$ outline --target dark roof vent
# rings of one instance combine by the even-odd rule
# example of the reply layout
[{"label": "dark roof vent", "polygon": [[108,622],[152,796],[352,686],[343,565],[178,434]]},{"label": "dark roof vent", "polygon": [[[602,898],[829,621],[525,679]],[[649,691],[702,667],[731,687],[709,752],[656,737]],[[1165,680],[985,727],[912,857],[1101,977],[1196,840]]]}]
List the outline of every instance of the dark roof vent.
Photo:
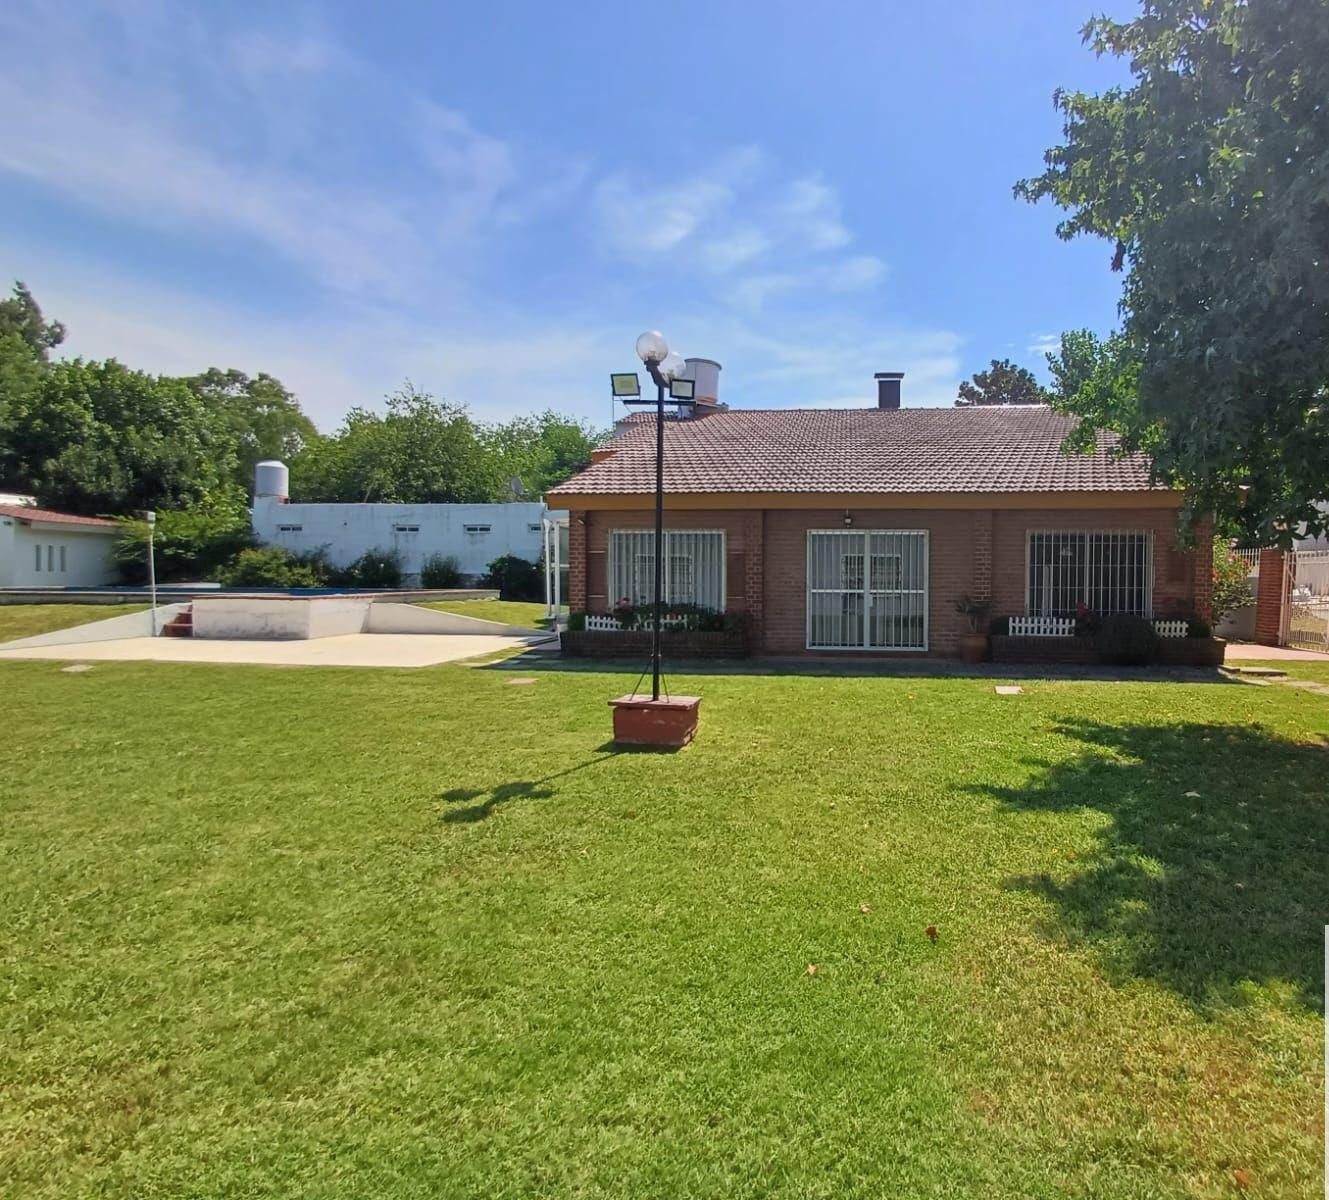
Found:
[{"label": "dark roof vent", "polygon": [[877,404],[879,409],[887,409],[898,410],[901,406],[901,384],[904,372],[878,372],[873,376],[877,382]]}]

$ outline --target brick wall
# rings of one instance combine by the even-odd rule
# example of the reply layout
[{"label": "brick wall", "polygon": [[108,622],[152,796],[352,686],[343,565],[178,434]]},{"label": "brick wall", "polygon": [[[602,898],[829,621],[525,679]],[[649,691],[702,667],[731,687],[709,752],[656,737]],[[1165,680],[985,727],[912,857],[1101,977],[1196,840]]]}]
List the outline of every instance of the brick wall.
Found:
[{"label": "brick wall", "polygon": [[1283,606],[1288,595],[1289,581],[1287,577],[1285,554],[1283,550],[1266,548],[1260,551],[1255,632],[1255,641],[1260,645],[1275,646],[1280,644]]},{"label": "brick wall", "polygon": [[571,510],[569,514],[569,567],[568,600],[570,612],[587,611],[587,513]]},{"label": "brick wall", "polygon": [[[1174,510],[877,510],[849,508],[853,529],[927,530],[929,534],[929,654],[956,655],[960,635],[968,630],[966,618],[955,612],[955,603],[964,593],[993,600],[993,615],[1022,614],[1026,603],[1026,536],[1028,530],[1151,530],[1154,534],[1155,607],[1161,609],[1169,599],[1186,609],[1208,603],[1206,580],[1211,588],[1207,535],[1197,541],[1200,554],[1179,548]],[[666,529],[723,529],[726,534],[726,608],[749,615],[753,649],[768,654],[806,654],[806,541],[808,530],[845,528],[841,510],[707,510],[665,513]],[[605,595],[609,530],[653,527],[653,512],[588,512],[579,536],[578,513],[572,513],[570,599],[573,610],[604,612],[613,600]],[[586,565],[579,582],[579,562]]]},{"label": "brick wall", "polygon": [[1025,510],[998,510],[994,515],[993,554],[993,615],[1021,614],[1025,612],[1027,581],[1027,533],[1031,530],[1064,531],[1090,530],[1147,531],[1153,532],[1154,582],[1154,611],[1163,611],[1172,604],[1187,610],[1193,606],[1197,566],[1195,553],[1180,547],[1177,540],[1177,513],[1171,509],[1111,510],[1081,510],[1033,509]]}]

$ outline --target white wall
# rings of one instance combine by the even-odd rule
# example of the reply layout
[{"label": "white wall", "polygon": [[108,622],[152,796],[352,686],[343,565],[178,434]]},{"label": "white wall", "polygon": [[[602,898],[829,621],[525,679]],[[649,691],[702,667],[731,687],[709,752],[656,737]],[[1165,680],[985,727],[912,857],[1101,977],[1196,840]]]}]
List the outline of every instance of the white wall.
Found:
[{"label": "white wall", "polygon": [[[332,565],[345,566],[372,549],[397,550],[408,582],[415,582],[424,560],[435,554],[456,557],[465,576],[482,576],[492,560],[509,553],[534,562],[540,559],[542,548],[541,521],[546,512],[543,503],[459,504],[354,504],[284,503],[267,496],[256,499],[252,511],[252,528],[262,543],[283,546],[297,553],[323,552]],[[466,526],[489,526],[486,532],[467,532]],[[406,531],[402,526],[419,526],[416,532]]]},{"label": "white wall", "polygon": [[317,638],[361,633],[364,629],[370,606],[369,599],[336,596],[301,598],[288,598],[277,596],[219,596],[194,598],[192,615],[193,636],[197,638],[256,640],[284,640]]},{"label": "white wall", "polygon": [[[64,525],[55,523],[26,525],[11,517],[0,517],[0,586],[19,587],[79,587],[98,586],[116,581],[117,575],[109,557],[119,530]],[[41,550],[40,571],[36,559],[38,546]]]}]

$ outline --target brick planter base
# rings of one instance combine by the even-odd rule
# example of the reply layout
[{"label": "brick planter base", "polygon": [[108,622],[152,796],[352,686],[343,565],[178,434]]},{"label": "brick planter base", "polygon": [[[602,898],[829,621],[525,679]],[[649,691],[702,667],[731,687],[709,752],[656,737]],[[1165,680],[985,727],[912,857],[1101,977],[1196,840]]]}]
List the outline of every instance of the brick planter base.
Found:
[{"label": "brick planter base", "polygon": [[613,711],[614,741],[618,745],[645,747],[679,748],[691,742],[697,728],[700,697],[678,696],[654,700],[648,695],[633,694],[608,701]]},{"label": "brick planter base", "polygon": [[[562,653],[575,657],[612,657],[645,658],[651,654],[651,633],[644,631],[605,632],[580,630],[564,632],[561,636]],[[665,630],[661,639],[662,656],[674,658],[740,658],[749,654],[743,632]]]},{"label": "brick planter base", "polygon": [[[1069,637],[1033,637],[995,636],[990,639],[992,648],[992,661],[1000,663],[1061,664],[1098,664],[1102,662],[1092,639]],[[1157,663],[1164,665],[1211,667],[1222,665],[1226,644],[1225,640],[1212,638],[1161,638]]]}]

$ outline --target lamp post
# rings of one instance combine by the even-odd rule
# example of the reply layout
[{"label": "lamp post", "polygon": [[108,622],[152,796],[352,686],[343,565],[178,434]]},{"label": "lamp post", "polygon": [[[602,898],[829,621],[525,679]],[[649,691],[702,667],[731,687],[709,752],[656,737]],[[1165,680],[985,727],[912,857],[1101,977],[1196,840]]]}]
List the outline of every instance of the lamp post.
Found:
[{"label": "lamp post", "polygon": [[[626,696],[610,702],[615,708],[615,740],[630,744],[680,747],[688,742],[696,730],[698,697],[676,697],[661,702],[660,691],[664,572],[663,516],[665,404],[689,405],[695,404],[695,382],[683,376],[688,366],[682,356],[670,350],[665,338],[657,330],[641,333],[636,342],[636,351],[655,385],[656,438],[653,609],[651,649],[652,687],[648,710],[645,697]],[[643,399],[636,373],[611,375],[613,397],[628,405],[652,403]]]},{"label": "lamp post", "polygon": [[[661,626],[663,603],[663,505],[664,417],[667,390],[671,403],[686,405],[694,403],[694,386],[691,380],[682,378],[687,364],[682,356],[670,350],[666,339],[659,331],[646,331],[636,339],[636,351],[656,386],[656,456],[652,664],[652,701],[660,700]],[[611,376],[613,395],[627,404],[643,404],[636,374]]]},{"label": "lamp post", "polygon": [[154,536],[156,516],[155,511],[149,510],[144,513],[144,517],[148,531],[148,571],[150,594],[152,637],[158,636],[157,615],[157,599],[155,573],[155,557]]}]

